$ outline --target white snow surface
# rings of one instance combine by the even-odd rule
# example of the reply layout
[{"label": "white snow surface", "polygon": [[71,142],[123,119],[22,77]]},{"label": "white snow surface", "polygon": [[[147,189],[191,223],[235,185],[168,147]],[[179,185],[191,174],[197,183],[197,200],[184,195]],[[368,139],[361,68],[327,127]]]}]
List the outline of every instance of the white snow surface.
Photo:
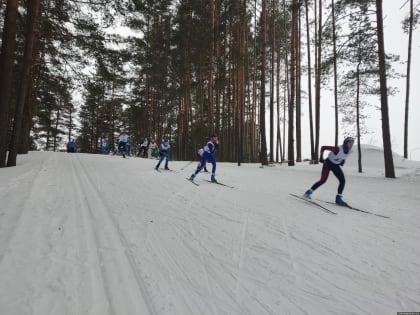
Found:
[{"label": "white snow surface", "polygon": [[[386,218],[342,208],[333,204],[321,203],[338,214],[334,216],[289,195],[293,193],[300,195],[320,178],[321,165],[298,164],[294,168],[283,165],[262,168],[257,164],[217,163],[217,180],[235,187],[231,188],[209,183],[210,174],[202,173],[196,177],[197,187],[186,180],[194,170],[196,162],[183,169],[187,162],[171,161],[169,166],[178,172],[154,171],[155,160],[130,157],[40,152],[19,156],[18,167],[0,169],[0,315],[90,314],[95,315],[116,314],[120,315],[151,314],[167,315],[210,314],[393,314],[420,311],[420,162],[407,161],[395,155],[396,179],[384,178],[382,150],[364,146],[364,174],[357,173],[357,150],[345,165],[346,185],[343,198],[355,207],[391,217]],[[338,182],[331,173],[329,180],[313,194],[314,200],[334,201]]]}]

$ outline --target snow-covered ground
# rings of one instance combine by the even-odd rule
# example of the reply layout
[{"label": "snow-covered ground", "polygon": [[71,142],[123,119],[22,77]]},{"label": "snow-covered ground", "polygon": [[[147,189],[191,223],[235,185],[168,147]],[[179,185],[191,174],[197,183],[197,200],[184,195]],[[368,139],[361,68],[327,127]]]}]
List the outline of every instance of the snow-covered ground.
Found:
[{"label": "snow-covered ground", "polygon": [[[222,182],[232,185],[233,189],[207,182],[208,174],[199,174],[197,187],[186,180],[195,167],[195,163],[181,171],[187,162],[170,162],[170,167],[178,172],[154,171],[155,160],[97,155],[35,152],[19,157],[17,167],[0,169],[0,315],[51,314],[116,314],[120,315],[149,314],[187,315],[208,314],[394,314],[404,311],[420,312],[420,163],[395,158],[397,179],[384,179],[382,151],[374,147],[364,147],[364,174],[357,174],[356,152],[344,168],[347,180],[344,198],[353,206],[390,217],[384,218],[322,203],[339,214],[333,216],[292,197],[288,193],[301,194],[319,178],[321,165],[298,164],[295,168],[282,165],[262,168],[254,164],[218,163],[217,178]],[[314,193],[315,200],[334,200],[338,180],[331,174],[327,183]]]}]

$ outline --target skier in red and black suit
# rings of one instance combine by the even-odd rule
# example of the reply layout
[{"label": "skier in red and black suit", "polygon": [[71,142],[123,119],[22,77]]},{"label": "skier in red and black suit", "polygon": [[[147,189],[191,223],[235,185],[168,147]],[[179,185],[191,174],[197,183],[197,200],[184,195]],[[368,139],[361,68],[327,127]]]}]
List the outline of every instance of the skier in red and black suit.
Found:
[{"label": "skier in red and black suit", "polygon": [[[328,178],[330,170],[332,171],[339,181],[338,191],[335,202],[339,205],[347,206],[347,204],[342,198],[342,194],[344,189],[345,183],[345,177],[343,172],[340,166],[344,165],[346,159],[350,156],[354,142],[354,137],[348,137],[344,139],[343,144],[337,147],[333,146],[322,146],[320,154],[320,161],[323,165],[321,176],[321,179],[313,185],[310,189],[305,192],[304,196],[309,199],[311,199],[311,195],[315,190],[326,182]],[[323,155],[323,151],[330,151],[326,160],[324,162]]]}]

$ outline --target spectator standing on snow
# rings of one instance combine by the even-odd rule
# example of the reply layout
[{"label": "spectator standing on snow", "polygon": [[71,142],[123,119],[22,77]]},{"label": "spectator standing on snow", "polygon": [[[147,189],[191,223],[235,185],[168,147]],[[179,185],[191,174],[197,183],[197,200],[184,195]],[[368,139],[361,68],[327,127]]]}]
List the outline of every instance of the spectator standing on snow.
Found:
[{"label": "spectator standing on snow", "polygon": [[206,162],[210,162],[212,164],[212,168],[211,181],[217,183],[217,181],[215,177],[216,167],[216,161],[214,157],[215,152],[217,151],[219,142],[217,133],[213,133],[211,137],[207,144],[203,147],[203,151],[201,161],[197,168],[195,172],[191,175],[190,180],[193,181],[197,174],[206,166]]},{"label": "spectator standing on snow", "polygon": [[[343,142],[343,144],[337,147],[335,146],[322,146],[320,154],[320,162],[323,163],[323,166],[321,174],[321,178],[317,183],[313,184],[311,188],[305,192],[304,197],[310,199],[313,192],[327,181],[330,171],[332,171],[339,181],[338,191],[336,197],[335,203],[339,205],[347,206],[347,203],[342,199],[342,195],[345,185],[345,177],[343,172],[340,166],[344,165],[346,159],[350,156],[354,142],[354,137],[346,137]],[[324,162],[323,155],[323,151],[330,151],[326,160]]]}]

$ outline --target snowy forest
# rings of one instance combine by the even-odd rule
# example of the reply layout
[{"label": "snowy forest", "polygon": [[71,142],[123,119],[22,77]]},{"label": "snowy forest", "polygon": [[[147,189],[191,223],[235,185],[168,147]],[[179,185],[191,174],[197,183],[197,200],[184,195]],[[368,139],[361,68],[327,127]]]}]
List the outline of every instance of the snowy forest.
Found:
[{"label": "snowy forest", "polygon": [[[383,144],[386,177],[395,177],[391,146],[387,95],[394,93],[386,80],[393,76],[402,76],[406,83],[405,120],[404,155],[407,159],[408,130],[411,51],[412,37],[418,23],[420,3],[412,0],[401,1],[401,10],[406,10],[406,17],[399,26],[407,35],[405,56],[396,56],[385,52],[382,0],[176,0],[126,0],[112,1],[89,0],[0,0],[1,48],[0,77],[0,167],[15,166],[18,155],[40,146],[45,150],[55,151],[74,137],[82,153],[99,153],[101,140],[105,139],[113,145],[122,128],[130,134],[132,143],[138,145],[145,137],[157,139],[168,137],[171,141],[174,159],[192,160],[196,150],[212,132],[217,131],[223,141],[218,157],[219,161],[273,163],[282,161],[291,166],[302,160],[302,127],[310,130],[310,161],[318,163],[322,95],[328,86],[334,87],[335,145],[341,142],[339,136],[345,125],[350,127],[358,141],[365,130],[364,107],[377,106],[381,112]],[[395,73],[392,65],[398,60],[406,61],[406,73]],[[377,96],[377,104],[366,103],[366,96]],[[303,110],[309,111],[309,119],[301,120]]]}]

